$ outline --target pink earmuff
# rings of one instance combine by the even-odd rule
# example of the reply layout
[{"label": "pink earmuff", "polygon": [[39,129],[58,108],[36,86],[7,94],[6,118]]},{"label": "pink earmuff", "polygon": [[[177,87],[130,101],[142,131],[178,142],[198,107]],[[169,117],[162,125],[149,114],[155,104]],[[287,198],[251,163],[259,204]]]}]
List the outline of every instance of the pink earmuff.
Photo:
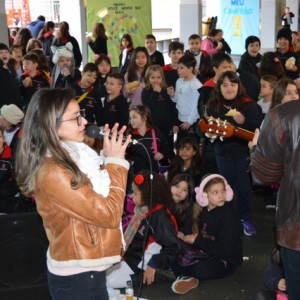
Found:
[{"label": "pink earmuff", "polygon": [[226,180],[223,176],[217,174],[213,174],[204,178],[201,183],[200,186],[195,188],[196,198],[197,201],[200,206],[204,207],[208,205],[208,200],[207,193],[203,191],[206,185],[211,179],[216,178],[220,178],[224,181],[226,193],[226,201],[231,201],[233,197],[233,191],[229,184],[228,184]]}]

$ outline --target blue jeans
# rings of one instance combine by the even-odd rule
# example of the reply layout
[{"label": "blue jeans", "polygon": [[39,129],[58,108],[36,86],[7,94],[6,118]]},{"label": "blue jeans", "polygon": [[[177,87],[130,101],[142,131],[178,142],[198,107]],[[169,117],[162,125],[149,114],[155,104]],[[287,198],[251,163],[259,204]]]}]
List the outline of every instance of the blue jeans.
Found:
[{"label": "blue jeans", "polygon": [[249,163],[247,158],[237,158],[233,159],[225,158],[217,156],[216,159],[217,165],[220,175],[224,176],[231,187],[234,191],[237,199],[237,206],[239,215],[241,219],[246,220],[251,220],[252,218],[251,199],[252,201],[252,190],[250,176],[248,170]]},{"label": "blue jeans", "polygon": [[48,283],[51,296],[53,300],[99,300],[109,300],[106,284],[106,271],[98,272],[92,271],[73,275],[65,276],[60,276],[53,274],[48,271]]},{"label": "blue jeans", "polygon": [[300,251],[291,250],[283,247],[281,247],[280,249],[282,264],[283,262],[283,267],[286,281],[287,285],[287,291],[289,300],[299,300],[300,298]]}]

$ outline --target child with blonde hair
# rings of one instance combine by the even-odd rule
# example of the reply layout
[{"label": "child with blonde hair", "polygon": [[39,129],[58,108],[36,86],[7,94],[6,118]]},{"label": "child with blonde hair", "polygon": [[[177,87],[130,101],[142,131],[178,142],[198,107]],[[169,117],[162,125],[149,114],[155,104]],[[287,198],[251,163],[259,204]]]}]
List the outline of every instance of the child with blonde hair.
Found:
[{"label": "child with blonde hair", "polygon": [[167,86],[165,82],[164,73],[162,67],[159,65],[152,65],[146,70],[145,79],[145,87],[142,92],[142,103],[150,109],[153,123],[167,138],[171,146],[173,143],[173,134],[179,131],[177,121],[178,113],[176,108],[170,97],[167,92]]}]

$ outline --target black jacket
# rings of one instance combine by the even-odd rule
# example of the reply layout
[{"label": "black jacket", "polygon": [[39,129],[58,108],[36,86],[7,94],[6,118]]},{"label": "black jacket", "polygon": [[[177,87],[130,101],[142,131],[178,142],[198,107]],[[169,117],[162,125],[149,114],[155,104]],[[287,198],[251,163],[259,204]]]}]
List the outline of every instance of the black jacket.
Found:
[{"label": "black jacket", "polygon": [[[209,116],[211,115],[215,118],[219,118],[224,121],[225,119],[234,126],[242,128],[252,132],[254,132],[256,128],[260,128],[261,123],[263,119],[262,115],[261,110],[256,102],[246,98],[243,101],[243,105],[241,109],[237,109],[245,116],[245,120],[244,124],[237,124],[232,117],[224,116],[230,110],[221,104],[219,108],[213,107],[208,107],[207,111]],[[249,157],[248,141],[244,140],[239,137],[232,135],[232,136],[223,140],[217,139],[214,146],[216,155],[225,158],[245,158]],[[237,107],[233,101],[232,109]]]},{"label": "black jacket", "polygon": [[107,95],[107,89],[106,91],[105,83],[107,79],[107,75],[104,77],[103,77],[100,75],[99,75],[96,82],[95,81],[94,86],[98,91],[99,93],[101,98],[105,98]]},{"label": "black jacket", "polygon": [[119,128],[120,128],[124,125],[128,126],[129,118],[129,105],[126,98],[121,94],[109,102],[106,97],[104,101],[104,108],[102,124],[109,124],[109,128],[113,127],[115,123],[119,123]]},{"label": "black jacket", "polygon": [[179,77],[177,70],[173,69],[169,63],[167,66],[166,64],[163,68],[165,79],[166,82],[168,87],[174,86],[173,87],[175,91],[176,83],[176,82]]},{"label": "black jacket", "polygon": [[161,132],[167,137],[172,131],[172,126],[176,126],[178,121],[178,113],[175,105],[168,94],[166,89],[162,89],[160,93],[155,91],[151,88],[147,89],[143,89],[141,96],[143,105],[149,107],[151,114],[152,119],[154,126],[158,127]]},{"label": "black jacket", "polygon": [[241,57],[240,62],[238,67],[238,71],[242,73],[243,72],[249,72],[253,73],[259,80],[258,68],[258,65],[261,61],[262,56],[259,54],[255,57],[250,56],[247,50]]},{"label": "black jacket", "polygon": [[29,76],[27,73],[23,73],[21,77],[20,78],[20,89],[23,100],[25,104],[27,107],[31,99],[35,92],[42,88],[46,88],[50,87],[50,85],[47,79],[43,73],[37,70],[35,77],[31,77],[32,81],[32,85],[27,87],[26,88],[23,84],[24,79]]},{"label": "black jacket", "polygon": [[133,239],[128,249],[125,253],[124,258],[126,262],[135,273],[139,272],[138,264],[141,262],[143,254],[146,249],[143,248],[144,244],[145,236],[149,225],[149,230],[146,239],[146,248],[152,242],[156,242],[162,247],[159,253],[153,255],[148,264],[150,266],[154,268],[169,269],[175,261],[177,256],[180,252],[180,245],[175,226],[171,219],[171,215],[164,206],[159,209],[154,208],[150,219],[149,216],[142,220],[138,230]]},{"label": "black jacket", "polygon": [[124,65],[122,67],[121,63],[122,65],[123,50],[121,53],[119,57],[119,72],[124,75],[127,71],[130,61],[134,48],[131,48],[131,49],[127,51]]},{"label": "black jacket", "polygon": [[22,109],[24,105],[19,88],[18,83],[10,72],[5,68],[3,68],[3,62],[0,58],[0,107],[1,107],[6,104],[6,105],[13,104],[17,105],[20,109]]},{"label": "black jacket", "polygon": [[107,55],[108,54],[107,45],[107,39],[105,38],[96,37],[95,41],[91,41],[88,43],[90,47],[94,53],[95,54],[103,54]]},{"label": "black jacket", "polygon": [[[103,108],[99,93],[96,89],[92,89],[86,96],[79,104],[81,110],[84,110],[84,116],[89,123],[93,124],[97,123],[98,127],[99,126],[105,125],[103,123]],[[77,102],[80,97],[80,96],[86,92],[86,90],[82,90],[82,88],[76,83],[71,86],[75,91],[76,94],[76,98]]]},{"label": "black jacket", "polygon": [[200,216],[199,229],[199,233],[193,245],[198,248],[209,254],[210,256],[219,258],[237,266],[241,265],[243,260],[242,241],[242,226],[239,218],[233,207],[232,207],[226,203],[223,206],[214,208],[210,212],[205,206],[203,209]]},{"label": "black jacket", "polygon": [[[138,144],[130,144],[127,150],[127,158],[130,162],[133,168],[135,174],[142,170],[150,170],[150,165],[148,153],[150,157],[153,170],[158,173],[159,169],[158,168],[158,162],[154,158],[153,140],[152,135],[150,127],[143,137],[136,130],[131,132],[132,139],[138,141]],[[163,162],[167,162],[171,156],[171,148],[166,138],[159,130],[155,129],[156,140],[157,144],[158,152],[162,153],[164,156],[163,160],[162,165],[166,165]],[[143,147],[140,143],[144,145]]]},{"label": "black jacket", "polygon": [[157,64],[161,66],[162,68],[165,65],[164,58],[162,53],[156,50],[153,54],[150,55],[151,64]]},{"label": "black jacket", "polygon": [[52,60],[53,54],[51,50],[51,47],[54,37],[55,36],[47,34],[43,36],[42,36],[40,40],[42,44],[43,50],[47,58],[50,69],[52,70],[54,66],[54,64]]},{"label": "black jacket", "polygon": [[261,61],[262,56],[259,54],[255,57],[251,57],[247,51],[241,56],[241,59],[238,68],[238,72],[242,83],[249,97],[254,100],[257,101],[260,93],[260,79],[258,71],[258,65]]}]

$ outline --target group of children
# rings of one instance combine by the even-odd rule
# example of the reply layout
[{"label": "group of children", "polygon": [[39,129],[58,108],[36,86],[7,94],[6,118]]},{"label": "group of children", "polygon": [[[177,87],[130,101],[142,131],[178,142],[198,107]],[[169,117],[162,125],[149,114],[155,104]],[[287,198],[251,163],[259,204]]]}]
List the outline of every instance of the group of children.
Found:
[{"label": "group of children", "polygon": [[[251,182],[248,170],[248,151],[247,142],[237,137],[212,142],[198,131],[198,120],[208,115],[227,121],[236,126],[249,131],[259,128],[265,114],[273,107],[281,103],[299,98],[296,82],[290,79],[278,77],[282,72],[274,70],[280,64],[280,57],[269,53],[259,54],[260,40],[253,36],[246,39],[246,51],[237,70],[230,56],[222,51],[218,51],[219,44],[215,45],[213,55],[202,49],[200,35],[192,34],[189,39],[189,49],[184,53],[184,45],[176,41],[169,43],[170,64],[164,65],[163,55],[156,48],[156,40],[152,34],[146,36],[145,47],[134,47],[131,35],[125,34],[121,40],[121,51],[118,73],[112,71],[110,59],[106,54],[99,53],[95,63],[86,63],[81,73],[76,67],[72,45],[68,42],[65,46],[52,47],[52,57],[51,80],[46,68],[41,67],[41,57],[31,52],[22,57],[18,46],[11,49],[16,62],[14,70],[19,78],[20,90],[25,111],[34,92],[43,87],[62,88],[72,88],[83,115],[89,123],[101,126],[108,123],[111,128],[116,122],[121,127],[128,124],[128,132],[134,141],[127,149],[127,157],[131,166],[127,192],[132,195],[135,208],[124,235],[127,245],[123,261],[107,272],[107,287],[124,287],[129,279],[135,281],[143,275],[143,283],[151,284],[163,270],[172,268],[177,278],[172,285],[173,292],[182,294],[197,286],[199,280],[223,277],[232,274],[242,262],[241,232],[249,236],[256,234],[252,221],[251,200]],[[247,85],[249,78],[260,83],[259,101],[248,96],[254,87]],[[0,56],[5,68],[13,71],[8,62],[8,49],[0,45]],[[275,205],[275,198],[270,196],[271,191],[265,188],[266,205]],[[233,195],[231,187],[236,191],[237,205],[237,214],[231,202]],[[101,146],[94,141],[90,144],[99,152]],[[239,112],[233,116],[226,115],[233,108]],[[159,175],[164,165],[168,171],[163,177]],[[177,138],[174,152],[174,134]],[[192,262],[186,255],[192,253]],[[269,59],[273,63],[267,68]],[[278,39],[284,38],[283,33]]]},{"label": "group of children", "polygon": [[[147,285],[164,280],[171,280],[163,273],[171,268],[177,278],[172,285],[172,290],[178,294],[184,294],[198,285],[198,281],[216,278],[221,278],[231,274],[242,264],[242,247],[241,240],[242,230],[240,221],[233,206],[226,203],[232,200],[233,193],[225,178],[217,174],[210,174],[203,178],[199,187],[194,190],[194,181],[190,175],[180,173],[173,177],[169,185],[164,177],[146,170],[136,173],[132,184],[133,199],[135,206],[134,215],[124,233],[126,244],[126,250],[122,261],[106,271],[107,288],[124,288],[130,279],[137,287],[141,280]],[[195,253],[201,253],[201,256],[195,254],[188,264],[182,258],[191,253],[185,250],[192,248]]]}]

